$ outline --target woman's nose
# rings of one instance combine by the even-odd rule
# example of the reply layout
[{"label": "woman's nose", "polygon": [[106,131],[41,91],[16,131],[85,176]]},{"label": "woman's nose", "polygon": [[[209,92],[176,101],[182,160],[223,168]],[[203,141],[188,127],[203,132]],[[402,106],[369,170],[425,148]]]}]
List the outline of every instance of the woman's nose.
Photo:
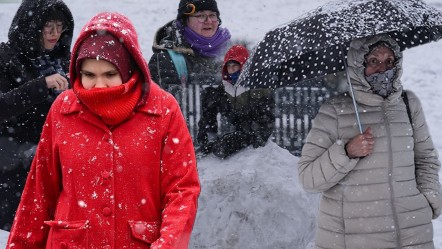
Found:
[{"label": "woman's nose", "polygon": [[382,63],[380,63],[378,68],[378,72],[384,72],[388,70],[389,69],[386,63],[384,62]]},{"label": "woman's nose", "polygon": [[107,86],[106,81],[103,79],[99,77],[96,79],[95,86],[93,87],[98,88],[106,88]]}]

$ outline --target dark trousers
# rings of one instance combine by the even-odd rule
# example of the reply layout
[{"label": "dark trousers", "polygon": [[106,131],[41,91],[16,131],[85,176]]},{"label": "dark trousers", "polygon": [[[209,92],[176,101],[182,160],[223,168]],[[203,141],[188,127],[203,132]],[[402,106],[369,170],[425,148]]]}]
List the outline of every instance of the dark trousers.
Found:
[{"label": "dark trousers", "polygon": [[0,140],[0,229],[10,231],[16,211],[18,207],[29,169],[35,153],[35,145],[26,142],[19,144],[10,139],[5,139],[3,136]]}]

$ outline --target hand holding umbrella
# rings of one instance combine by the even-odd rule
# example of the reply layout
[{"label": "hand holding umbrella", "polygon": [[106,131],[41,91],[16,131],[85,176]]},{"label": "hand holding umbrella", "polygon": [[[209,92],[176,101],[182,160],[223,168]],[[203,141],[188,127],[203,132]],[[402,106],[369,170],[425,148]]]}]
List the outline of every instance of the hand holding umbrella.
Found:
[{"label": "hand holding umbrella", "polygon": [[363,157],[367,156],[373,152],[374,144],[374,138],[372,133],[372,129],[369,127],[361,134],[359,134],[352,138],[345,146],[347,154],[349,158],[354,158]]}]

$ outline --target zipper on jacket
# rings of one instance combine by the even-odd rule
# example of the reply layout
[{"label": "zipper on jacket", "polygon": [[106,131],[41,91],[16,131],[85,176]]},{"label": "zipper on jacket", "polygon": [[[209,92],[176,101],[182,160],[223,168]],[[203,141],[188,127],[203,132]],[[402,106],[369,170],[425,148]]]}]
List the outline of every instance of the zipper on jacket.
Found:
[{"label": "zipper on jacket", "polygon": [[390,203],[392,211],[393,219],[395,228],[397,245],[397,249],[401,249],[402,247],[401,239],[401,235],[398,218],[397,210],[394,202],[395,198],[393,183],[393,161],[392,152],[393,154],[392,143],[390,121],[386,113],[386,104],[385,101],[382,105],[382,114],[383,112],[386,128],[389,153],[388,168],[388,182],[390,190]]}]

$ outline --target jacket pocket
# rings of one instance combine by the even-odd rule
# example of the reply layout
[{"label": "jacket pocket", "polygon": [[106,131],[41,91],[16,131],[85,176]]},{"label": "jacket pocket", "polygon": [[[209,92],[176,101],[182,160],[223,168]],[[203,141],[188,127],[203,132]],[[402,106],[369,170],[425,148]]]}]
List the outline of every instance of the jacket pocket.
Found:
[{"label": "jacket pocket", "polygon": [[131,248],[150,248],[150,245],[157,240],[160,236],[160,223],[158,222],[133,221],[128,221],[131,231],[132,238],[131,241]]},{"label": "jacket pocket", "polygon": [[65,249],[69,248],[84,249],[88,248],[88,220],[83,220],[81,221],[45,221],[44,223],[49,226],[50,226],[50,230],[46,246],[46,249]]}]

